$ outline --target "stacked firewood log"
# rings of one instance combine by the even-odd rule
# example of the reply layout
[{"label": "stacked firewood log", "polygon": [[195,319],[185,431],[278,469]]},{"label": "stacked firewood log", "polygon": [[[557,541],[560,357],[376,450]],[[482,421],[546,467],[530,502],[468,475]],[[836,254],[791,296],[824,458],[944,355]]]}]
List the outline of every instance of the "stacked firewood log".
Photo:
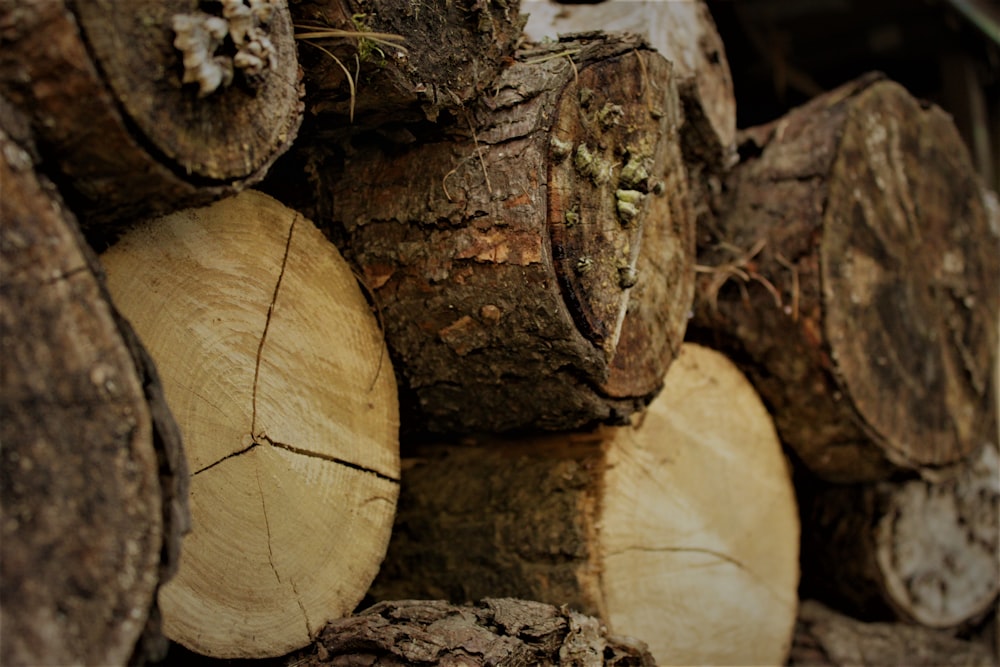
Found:
[{"label": "stacked firewood log", "polygon": [[581,5],[453,0],[137,0],[123,13],[98,0],[0,0],[0,514],[0,664],[176,664],[194,655],[288,665],[997,664],[1000,512],[1000,203],[980,182],[950,116],[878,73],[855,79],[764,125],[738,131],[730,70],[707,4],[658,0]]}]

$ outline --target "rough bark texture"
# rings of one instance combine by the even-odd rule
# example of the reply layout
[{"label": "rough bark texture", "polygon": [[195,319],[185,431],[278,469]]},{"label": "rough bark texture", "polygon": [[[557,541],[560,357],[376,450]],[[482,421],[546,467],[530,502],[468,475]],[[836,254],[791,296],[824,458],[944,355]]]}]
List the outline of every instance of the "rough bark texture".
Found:
[{"label": "rough bark texture", "polygon": [[[442,112],[453,113],[472,102],[491,85],[521,38],[522,20],[518,13],[519,1],[477,2],[470,0],[434,0],[428,3],[405,0],[291,0],[290,8],[299,35],[318,34],[328,29],[389,34],[402,38],[390,44],[360,37],[306,37],[299,42],[305,77],[308,112],[322,118],[312,129],[320,134],[346,129],[438,119]],[[344,71],[331,54],[350,71],[355,84],[353,92]]]},{"label": "rough bark texture", "polygon": [[187,524],[184,462],[175,425],[163,401],[155,372],[126,324],[117,317],[98,276],[98,265],[52,185],[34,173],[35,156],[26,149],[27,123],[18,123],[12,108],[0,98],[0,179],[4,191],[0,206],[0,336],[3,360],[0,364],[0,588],[3,639],[0,660],[5,665],[72,664],[124,664],[131,658],[138,663],[164,649],[157,630],[156,589],[176,568],[180,537]]},{"label": "rough bark texture", "polygon": [[991,359],[997,344],[997,314],[1000,309],[1000,265],[996,261],[999,231],[988,224],[982,194],[966,151],[949,117],[937,108],[922,106],[897,85],[868,76],[823,96],[770,125],[749,130],[742,145],[742,163],[733,171],[717,220],[705,226],[699,238],[699,278],[691,338],[717,347],[739,360],[774,413],[781,437],[813,471],[833,481],[881,480],[899,468],[928,470],[959,462],[995,437],[996,417]]},{"label": "rough bark texture", "polygon": [[474,605],[455,606],[442,601],[397,601],[380,603],[354,616],[327,624],[313,648],[290,658],[289,663],[301,667],[368,665],[387,667],[502,665],[512,667],[601,667],[651,667],[655,664],[644,644],[634,639],[611,635],[599,620],[566,609],[536,602],[505,598],[483,599]]},{"label": "rough bark texture", "polygon": [[524,428],[560,429],[598,421],[621,421],[654,396],[683,336],[693,288],[693,223],[677,136],[680,111],[669,63],[636,39],[595,38],[521,53],[488,95],[457,124],[440,128],[448,135],[405,147],[357,141],[342,168],[323,172],[317,193],[332,193],[332,206],[321,216],[374,295],[402,384],[407,427],[438,432],[500,431]]},{"label": "rough bark texture", "polygon": [[504,595],[564,605],[604,620],[614,632],[642,638],[660,664],[779,664],[788,648],[795,617],[799,537],[796,505],[787,466],[770,419],[752,388],[732,364],[711,350],[686,345],[669,372],[666,388],[634,427],[605,427],[596,433],[513,440],[494,439],[470,445],[421,445],[404,460],[403,483],[396,524],[386,559],[370,593],[377,599],[444,598],[460,603],[487,595]]},{"label": "rough bark texture", "polygon": [[952,628],[979,619],[995,606],[1000,584],[997,556],[1000,519],[1000,476],[996,444],[989,444],[962,467],[933,483],[920,480],[869,485],[819,487],[803,497],[803,587],[815,597],[831,601],[863,620],[902,620],[936,628]]},{"label": "rough bark texture", "polygon": [[[182,84],[186,59],[175,45],[174,21],[178,15],[192,15],[199,22],[198,3],[187,0],[131,0],[127,9],[113,0],[4,0],[0,5],[0,91],[30,116],[42,152],[88,233],[97,225],[130,222],[141,216],[170,211],[236,191],[262,178],[270,164],[292,143],[301,118],[297,59],[291,23],[284,0],[269,0],[274,13],[257,27],[272,48],[273,60],[256,75],[236,65],[233,83],[201,97],[198,83]],[[236,20],[219,18],[231,33],[218,49],[205,42],[203,51],[190,46],[189,63],[213,67],[219,58],[233,57]]]},{"label": "rough bark texture", "polygon": [[839,614],[810,599],[801,603],[795,637],[788,663],[789,667],[845,667],[859,665],[906,665],[910,667],[995,667],[998,663],[988,648],[981,644],[957,639],[942,632],[911,625],[884,623],[864,623]]},{"label": "rough bark texture", "polygon": [[555,39],[559,34],[599,30],[629,32],[644,36],[654,48],[673,64],[685,120],[681,131],[682,143],[689,166],[704,166],[713,171],[725,169],[736,161],[736,108],[732,79],[723,44],[706,3],[701,0],[610,0],[595,4],[566,4],[551,0],[524,0],[521,10],[529,16],[524,29],[528,37],[537,42],[547,38]]},{"label": "rough bark texture", "polygon": [[263,194],[248,191],[208,207],[183,211],[136,226],[102,256],[114,299],[139,332],[163,374],[165,390],[184,435],[191,468],[191,506],[194,528],[185,541],[180,571],[160,595],[166,635],[202,654],[219,657],[260,657],[282,655],[310,643],[325,622],[354,610],[374,576],[386,549],[399,488],[398,406],[393,375],[379,327],[346,263],[310,221]]}]

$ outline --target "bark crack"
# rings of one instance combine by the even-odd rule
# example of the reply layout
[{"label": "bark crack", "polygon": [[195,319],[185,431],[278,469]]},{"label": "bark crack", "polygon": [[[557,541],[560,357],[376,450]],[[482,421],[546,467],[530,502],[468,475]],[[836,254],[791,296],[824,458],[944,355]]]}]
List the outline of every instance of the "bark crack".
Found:
[{"label": "bark crack", "polygon": [[251,436],[253,437],[256,430],[257,404],[257,395],[262,355],[273,313],[287,265],[292,240],[296,223],[298,219],[297,213],[290,224],[281,265],[267,313],[263,332],[258,347],[256,355],[252,394]]}]

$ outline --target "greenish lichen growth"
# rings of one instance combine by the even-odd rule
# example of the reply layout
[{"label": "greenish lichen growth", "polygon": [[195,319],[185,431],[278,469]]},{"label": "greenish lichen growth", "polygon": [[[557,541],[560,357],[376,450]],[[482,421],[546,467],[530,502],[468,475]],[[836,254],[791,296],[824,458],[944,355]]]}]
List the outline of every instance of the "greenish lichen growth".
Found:
[{"label": "greenish lichen growth", "polygon": [[553,135],[550,142],[552,156],[556,163],[562,162],[569,154],[572,150],[572,142],[568,141],[564,141]]},{"label": "greenish lichen growth", "polygon": [[617,189],[615,195],[617,200],[616,205],[618,216],[622,225],[626,227],[630,226],[633,220],[638,217],[640,205],[646,194],[636,190],[622,189]]},{"label": "greenish lichen growth", "polygon": [[564,221],[565,227],[569,228],[579,223],[580,217],[578,212],[575,207],[566,211],[564,217]]},{"label": "greenish lichen growth", "polygon": [[577,148],[574,157],[574,166],[580,175],[591,180],[596,185],[600,185],[607,182],[610,178],[612,169],[612,165],[598,154],[592,153],[589,148],[585,143],[581,143]]},{"label": "greenish lichen growth", "polygon": [[597,112],[596,117],[602,129],[607,130],[618,124],[624,116],[624,111],[622,106],[608,102]]},{"label": "greenish lichen growth", "polygon": [[649,176],[648,172],[644,164],[645,160],[641,156],[633,155],[622,168],[620,175],[620,184],[623,189],[635,189],[643,186],[648,182]]},{"label": "greenish lichen growth", "polygon": [[589,88],[584,87],[579,90],[579,99],[581,107],[588,108],[593,98],[594,94],[593,90]]},{"label": "greenish lichen growth", "polygon": [[[357,54],[361,62],[372,63],[380,66],[384,64],[386,57],[384,52],[375,41],[362,37],[358,37]],[[369,15],[364,13],[358,13],[351,16],[352,22],[356,30],[360,33],[371,32],[371,28],[367,25],[366,20]]]}]

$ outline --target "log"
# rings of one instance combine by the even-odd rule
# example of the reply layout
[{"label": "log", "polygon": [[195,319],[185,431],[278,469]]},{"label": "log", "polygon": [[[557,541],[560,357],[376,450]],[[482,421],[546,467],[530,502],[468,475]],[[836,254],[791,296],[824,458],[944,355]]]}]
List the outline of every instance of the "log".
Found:
[{"label": "log", "polygon": [[520,0],[484,2],[456,0],[416,3],[406,0],[291,0],[290,9],[300,37],[300,55],[305,73],[306,105],[309,115],[318,117],[311,129],[321,134],[344,134],[343,130],[439,120],[442,116],[456,115],[460,109],[470,104],[492,84],[521,39],[522,20],[518,11]]},{"label": "log", "polygon": [[853,665],[906,665],[910,667],[938,667],[942,665],[953,667],[994,667],[997,663],[987,647],[978,643],[956,639],[943,632],[921,627],[896,623],[864,623],[839,614],[815,601],[807,600],[801,604],[795,638],[788,663],[789,667],[845,667]]},{"label": "log", "polygon": [[598,30],[635,33],[645,37],[651,45],[673,64],[685,120],[681,130],[682,143],[689,168],[707,168],[711,171],[722,171],[736,163],[736,105],[731,74],[723,43],[706,3],[701,0],[676,1],[668,0],[608,0],[594,4],[566,4],[553,0],[526,0],[521,7],[528,15],[524,30],[527,37],[536,42],[556,38],[561,34]]},{"label": "log", "polygon": [[192,206],[244,188],[261,179],[275,159],[291,145],[301,120],[298,66],[292,27],[285,0],[261,0],[252,10],[237,2],[247,16],[221,15],[232,2],[204,3],[208,12],[197,11],[197,2],[185,0],[131,0],[126,12],[107,0],[3,0],[0,4],[2,47],[0,51],[0,91],[29,116],[42,152],[90,236],[112,235],[121,222]]},{"label": "log", "polygon": [[348,267],[311,222],[263,194],[248,191],[205,208],[189,209],[139,225],[102,255],[114,299],[141,336],[162,373],[166,395],[182,431],[191,468],[190,499],[194,529],[184,542],[180,572],[160,594],[166,636],[195,651],[212,657],[261,657],[281,655],[308,644],[328,620],[351,612],[363,596],[385,553],[398,493],[398,411],[393,374],[379,327]]},{"label": "log", "polygon": [[0,584],[0,624],[3,628],[0,663],[7,665],[74,664],[117,664],[157,657],[165,647],[157,626],[156,592],[176,567],[181,534],[186,528],[186,474],[176,427],[162,399],[156,373],[126,324],[117,316],[104,289],[97,262],[51,182],[36,173],[37,160],[27,123],[0,97],[0,221],[0,350]]},{"label": "log", "polygon": [[622,421],[654,396],[681,342],[692,297],[693,220],[677,138],[680,111],[669,63],[635,38],[614,39],[598,36],[523,52],[465,121],[442,130],[452,135],[403,148],[367,143],[347,155],[342,169],[324,172],[318,194],[330,193],[331,209],[321,219],[374,294],[399,375],[406,430],[438,433],[568,428],[599,421]]},{"label": "log", "polygon": [[732,172],[717,218],[699,231],[699,276],[691,340],[706,343],[737,359],[774,413],[781,438],[814,473],[836,482],[875,481],[906,470],[932,471],[963,461],[995,437],[997,413],[991,359],[997,346],[997,315],[1000,310],[1000,265],[995,261],[1000,232],[987,221],[981,189],[966,150],[949,116],[936,107],[921,104],[895,83],[869,75],[822,96],[769,125],[748,130],[741,147],[743,161]]},{"label": "log", "polygon": [[568,666],[651,667],[655,664],[645,645],[637,640],[611,635],[597,619],[559,607],[536,602],[505,598],[482,600],[473,605],[455,606],[442,601],[396,601],[379,603],[354,616],[331,622],[324,628],[315,645],[289,661],[298,667],[331,667],[355,665],[377,665],[388,667],[467,665],[530,665],[540,667]]},{"label": "log", "polygon": [[1000,588],[998,561],[1000,514],[1000,475],[997,444],[990,443],[965,465],[934,482],[919,479],[863,485],[818,485],[800,496],[803,507],[803,564],[803,589],[860,619],[872,621],[898,620],[941,629],[953,629],[978,621],[995,606]]},{"label": "log", "polygon": [[749,384],[730,362],[711,350],[685,344],[662,393],[632,426],[604,427],[595,432],[508,440],[490,439],[473,446],[458,444],[420,444],[407,453],[396,526],[383,567],[370,592],[374,599],[443,598],[459,603],[492,594],[559,604],[602,619],[613,632],[644,640],[659,664],[780,664],[790,643],[797,600],[799,537],[798,514],[788,469],[770,418]]}]

